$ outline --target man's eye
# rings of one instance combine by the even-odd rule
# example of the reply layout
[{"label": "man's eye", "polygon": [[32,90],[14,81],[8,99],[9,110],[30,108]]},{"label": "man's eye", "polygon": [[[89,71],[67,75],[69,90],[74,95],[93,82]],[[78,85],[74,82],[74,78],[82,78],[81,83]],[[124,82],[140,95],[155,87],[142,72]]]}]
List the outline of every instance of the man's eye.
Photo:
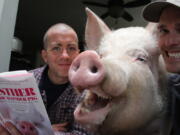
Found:
[{"label": "man's eye", "polygon": [[166,29],[159,29],[159,33],[162,34],[167,34],[169,31]]},{"label": "man's eye", "polygon": [[59,47],[55,47],[51,49],[54,51],[60,51],[62,49]]},{"label": "man's eye", "polygon": [[69,47],[68,50],[71,51],[76,51],[77,50],[76,47]]}]

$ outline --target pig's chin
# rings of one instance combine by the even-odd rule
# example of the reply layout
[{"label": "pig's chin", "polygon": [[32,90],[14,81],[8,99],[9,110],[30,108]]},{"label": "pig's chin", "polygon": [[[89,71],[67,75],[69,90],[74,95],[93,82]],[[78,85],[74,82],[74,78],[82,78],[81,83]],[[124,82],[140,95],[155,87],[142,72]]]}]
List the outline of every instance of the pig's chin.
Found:
[{"label": "pig's chin", "polygon": [[75,118],[79,123],[87,125],[101,125],[106,118],[108,113],[110,110],[111,103],[111,99],[107,97],[105,97],[99,96],[93,92],[88,92],[85,97],[82,103],[78,105],[74,113]]}]

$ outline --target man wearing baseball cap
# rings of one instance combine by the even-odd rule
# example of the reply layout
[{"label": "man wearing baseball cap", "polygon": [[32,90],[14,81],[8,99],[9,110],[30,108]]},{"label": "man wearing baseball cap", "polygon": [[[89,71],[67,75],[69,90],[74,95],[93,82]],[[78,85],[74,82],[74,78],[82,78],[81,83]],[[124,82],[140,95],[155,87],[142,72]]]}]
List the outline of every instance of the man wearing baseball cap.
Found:
[{"label": "man wearing baseball cap", "polygon": [[149,4],[143,9],[143,16],[145,20],[152,22],[158,23],[157,30],[158,28],[158,36],[159,40],[158,44],[161,50],[165,63],[167,71],[172,73],[172,74],[169,79],[170,104],[169,109],[170,111],[171,127],[169,131],[168,135],[180,135],[180,0],[165,0],[163,1],[156,1]]}]

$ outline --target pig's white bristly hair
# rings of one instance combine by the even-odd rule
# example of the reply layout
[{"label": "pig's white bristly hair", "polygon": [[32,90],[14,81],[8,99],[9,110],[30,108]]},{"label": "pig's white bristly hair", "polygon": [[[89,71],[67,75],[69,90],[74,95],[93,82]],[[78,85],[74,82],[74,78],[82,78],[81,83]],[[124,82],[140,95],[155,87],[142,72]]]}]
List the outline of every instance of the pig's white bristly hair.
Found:
[{"label": "pig's white bristly hair", "polygon": [[[159,50],[157,44],[157,42],[155,36],[153,36],[151,32],[142,27],[130,27],[126,28],[122,28],[118,30],[113,31],[105,35],[102,39],[100,43],[99,50],[100,55],[101,53],[106,56],[106,54],[112,54],[110,59],[116,58],[127,53],[127,50],[137,49],[141,50],[148,55],[147,51],[156,56],[159,55]],[[156,103],[159,104],[159,108],[161,108],[163,106],[162,101],[159,95],[160,94],[154,94],[158,97],[155,97]],[[124,65],[126,69],[126,73],[128,77],[129,72],[132,72],[129,70],[128,72],[128,65]],[[155,78],[157,79],[155,82],[158,80],[158,73],[154,73]],[[151,67],[153,71],[152,72],[157,71],[152,68],[158,68],[156,67]],[[158,88],[157,83],[154,83],[154,86]],[[158,58],[157,61],[154,60],[150,62],[157,62],[158,64]],[[151,64],[156,66],[158,65],[156,64]],[[155,92],[159,91],[157,90],[158,91],[153,91]]]},{"label": "pig's white bristly hair", "polygon": [[[151,34],[150,32],[145,29],[141,27],[130,27],[128,28],[122,28],[120,29],[107,34],[103,37],[100,44],[100,49],[112,51],[113,51],[115,55],[115,52],[119,53],[117,52],[122,51],[126,51],[127,49],[138,48],[136,49],[144,47],[147,49],[150,49],[157,50],[157,44],[155,39]],[[117,48],[115,49],[117,50],[113,49],[113,48]],[[104,47],[101,48],[101,46],[102,46]],[[120,50],[117,49],[118,47]],[[130,39],[132,40],[129,40]]]},{"label": "pig's white bristly hair", "polygon": [[157,50],[157,44],[155,39],[148,30],[147,30],[142,27],[130,27],[126,28],[122,28],[108,33],[103,36],[100,42],[99,49],[98,51],[101,53],[109,54],[110,53],[114,55],[116,55],[114,54],[120,55],[120,51],[121,53],[125,52],[130,49],[140,49],[144,48],[149,50],[148,51],[152,49],[153,50]]}]

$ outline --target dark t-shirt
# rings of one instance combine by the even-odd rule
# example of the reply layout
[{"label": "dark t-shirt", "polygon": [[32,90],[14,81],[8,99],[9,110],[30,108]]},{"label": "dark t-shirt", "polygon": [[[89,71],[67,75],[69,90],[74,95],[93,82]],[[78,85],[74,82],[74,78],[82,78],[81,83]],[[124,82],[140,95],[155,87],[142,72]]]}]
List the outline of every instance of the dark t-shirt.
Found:
[{"label": "dark t-shirt", "polygon": [[173,122],[172,132],[171,135],[180,135],[180,75],[173,75],[175,76],[171,76],[170,79],[170,94],[168,95],[171,95],[171,99],[170,106],[171,114]]},{"label": "dark t-shirt", "polygon": [[53,82],[49,79],[48,74],[48,68],[46,68],[43,73],[42,75],[42,79],[40,80],[39,87],[40,90],[45,90],[47,98],[47,109],[49,109],[49,108],[58,98],[64,91],[67,87],[69,84],[70,83],[60,84],[62,85],[53,84]]}]

